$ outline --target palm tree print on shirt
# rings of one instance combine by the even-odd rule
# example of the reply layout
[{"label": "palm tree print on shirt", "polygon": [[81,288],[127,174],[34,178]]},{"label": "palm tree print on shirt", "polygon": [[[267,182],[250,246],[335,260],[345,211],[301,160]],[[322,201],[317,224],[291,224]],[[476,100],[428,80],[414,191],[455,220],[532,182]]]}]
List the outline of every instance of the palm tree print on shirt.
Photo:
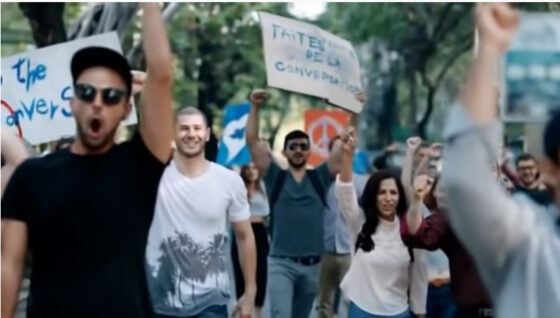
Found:
[{"label": "palm tree print on shirt", "polygon": [[215,276],[216,286],[218,289],[219,285],[219,280],[218,282],[219,275],[226,272],[226,257],[225,253],[226,237],[222,233],[214,234],[212,241],[209,242],[209,246],[205,250],[204,257],[207,268],[208,273]]},{"label": "palm tree print on shirt", "polygon": [[176,231],[173,236],[167,237],[160,243],[159,250],[161,254],[156,260],[156,264],[146,264],[147,270],[149,274],[150,288],[154,294],[153,297],[160,301],[165,299],[165,305],[175,309],[185,305],[188,300],[182,292],[181,286],[188,285],[190,289],[192,300],[196,304],[196,283],[204,283],[213,276],[216,288],[220,288],[219,275],[227,275],[226,250],[227,236],[222,233],[214,234],[211,240],[206,244],[197,244],[187,233],[180,233]]}]

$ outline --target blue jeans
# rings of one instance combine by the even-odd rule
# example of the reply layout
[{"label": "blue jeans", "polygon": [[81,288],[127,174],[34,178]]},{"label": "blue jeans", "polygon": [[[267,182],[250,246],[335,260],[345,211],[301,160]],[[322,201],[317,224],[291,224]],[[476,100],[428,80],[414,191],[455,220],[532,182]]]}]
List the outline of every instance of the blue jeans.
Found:
[{"label": "blue jeans", "polygon": [[317,295],[318,289],[319,264],[311,265],[303,265],[290,260],[273,257],[269,257],[268,264],[268,287],[267,294],[269,299],[271,318],[308,318],[312,309],[314,301]]},{"label": "blue jeans", "polygon": [[456,307],[452,296],[450,284],[446,284],[439,287],[437,287],[430,285],[428,289],[427,306],[427,318],[452,318],[456,310]]},{"label": "blue jeans", "polygon": [[[202,312],[197,315],[193,316],[183,317],[180,318],[228,318],[227,306],[225,305],[217,305],[209,307]],[[179,317],[173,316],[157,314],[156,314],[155,313],[154,318],[177,318]]]},{"label": "blue jeans", "polygon": [[367,312],[360,308],[352,302],[351,303],[348,310],[348,318],[411,318],[410,314],[408,310],[400,314],[394,315],[379,315],[371,314]]}]

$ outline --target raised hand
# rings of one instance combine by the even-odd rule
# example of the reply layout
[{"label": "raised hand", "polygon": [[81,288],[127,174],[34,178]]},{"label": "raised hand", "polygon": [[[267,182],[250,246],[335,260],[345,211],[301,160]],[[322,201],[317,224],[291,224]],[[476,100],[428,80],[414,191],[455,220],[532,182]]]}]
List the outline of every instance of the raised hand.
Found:
[{"label": "raised hand", "polygon": [[414,152],[421,145],[422,141],[423,140],[419,137],[416,136],[408,138],[406,142],[407,146],[408,149]]},{"label": "raised hand", "polygon": [[259,106],[263,104],[269,97],[269,95],[265,90],[261,89],[256,89],[252,91],[250,96],[250,100],[253,105]]},{"label": "raised hand", "polygon": [[519,23],[519,14],[506,3],[478,3],[476,6],[476,26],[480,36],[481,47],[494,50],[498,53],[504,53],[508,48],[512,37]]},{"label": "raised hand", "polygon": [[145,87],[145,83],[147,76],[145,72],[134,70],[131,71],[132,75],[132,94],[130,95],[135,95],[143,91],[144,87]]},{"label": "raised hand", "polygon": [[345,131],[341,134],[342,148],[343,154],[347,156],[353,156],[356,146],[356,135],[354,127],[349,127],[345,129]]},{"label": "raised hand", "polygon": [[433,179],[430,177],[426,175],[419,175],[414,179],[413,186],[413,199],[418,201],[422,201],[429,192],[430,191],[433,184]]}]

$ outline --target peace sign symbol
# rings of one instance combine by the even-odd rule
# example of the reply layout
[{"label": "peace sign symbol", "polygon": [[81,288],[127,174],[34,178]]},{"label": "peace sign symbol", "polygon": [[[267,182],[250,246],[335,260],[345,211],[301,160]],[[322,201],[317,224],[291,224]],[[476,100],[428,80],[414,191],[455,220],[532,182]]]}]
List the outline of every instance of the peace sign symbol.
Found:
[{"label": "peace sign symbol", "polygon": [[328,147],[331,137],[339,133],[343,130],[343,125],[339,122],[333,118],[329,116],[321,116],[310,124],[308,129],[308,133],[310,137],[311,145],[311,149],[316,153],[325,157],[328,155]]}]

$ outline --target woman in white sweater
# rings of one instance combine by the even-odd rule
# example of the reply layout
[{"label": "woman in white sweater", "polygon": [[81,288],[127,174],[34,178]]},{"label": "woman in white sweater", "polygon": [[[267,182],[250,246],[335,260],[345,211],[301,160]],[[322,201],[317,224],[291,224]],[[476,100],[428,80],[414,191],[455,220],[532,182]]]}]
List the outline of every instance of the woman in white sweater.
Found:
[{"label": "woman in white sweater", "polygon": [[336,182],[336,194],[355,242],[355,250],[350,268],[341,284],[341,288],[351,302],[347,318],[409,318],[411,310],[417,316],[425,315],[428,280],[424,251],[410,250],[401,242],[399,218],[406,212],[407,206],[403,187],[398,177],[393,172],[385,170],[374,173],[367,182],[359,207],[352,179],[352,163],[355,146],[355,134],[352,127],[342,138],[344,152],[342,168]]}]

